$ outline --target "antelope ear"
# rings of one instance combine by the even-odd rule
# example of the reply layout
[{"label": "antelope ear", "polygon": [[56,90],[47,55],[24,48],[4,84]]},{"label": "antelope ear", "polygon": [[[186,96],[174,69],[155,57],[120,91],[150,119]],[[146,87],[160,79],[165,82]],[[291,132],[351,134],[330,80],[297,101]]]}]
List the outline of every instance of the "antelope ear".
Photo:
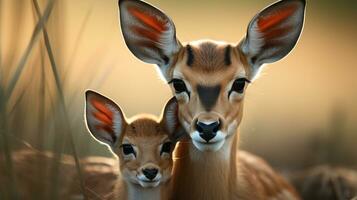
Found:
[{"label": "antelope ear", "polygon": [[85,113],[85,117],[88,129],[93,137],[99,141],[110,146],[112,148],[117,144],[120,137],[124,131],[126,124],[124,116],[120,108],[114,102],[107,98],[93,91],[88,90],[86,93]]},{"label": "antelope ear", "polygon": [[176,33],[175,26],[171,19],[160,10],[140,0],[119,0],[120,20],[123,34],[126,44],[130,50],[136,57],[145,62],[159,65],[160,69],[166,67],[172,59],[173,55],[179,51],[182,46],[176,38]]},{"label": "antelope ear", "polygon": [[166,104],[163,113],[162,121],[161,122],[168,132],[170,138],[176,141],[184,134],[184,130],[179,121],[178,110],[178,103],[175,97],[172,97]]},{"label": "antelope ear", "polygon": [[247,59],[249,64],[253,67],[253,75],[257,74],[261,65],[265,63],[271,63],[279,60],[286,56],[294,47],[298,40],[303,28],[305,11],[306,1],[304,0],[282,0],[266,8],[255,16],[251,21],[248,27],[247,34],[244,40],[240,43],[239,47]]}]

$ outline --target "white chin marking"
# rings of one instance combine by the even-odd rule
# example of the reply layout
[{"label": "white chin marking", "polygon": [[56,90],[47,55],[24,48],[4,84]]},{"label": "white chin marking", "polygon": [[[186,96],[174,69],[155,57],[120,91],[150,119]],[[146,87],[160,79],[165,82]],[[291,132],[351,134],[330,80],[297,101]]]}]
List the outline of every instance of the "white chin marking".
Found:
[{"label": "white chin marking", "polygon": [[219,150],[220,149],[221,149],[224,144],[225,140],[224,139],[218,142],[212,143],[203,143],[196,141],[193,139],[192,140],[194,145],[198,150],[203,151],[210,151],[214,152]]},{"label": "white chin marking", "polygon": [[150,188],[157,187],[160,183],[160,181],[147,182],[143,181],[139,181],[139,184],[144,188]]},{"label": "white chin marking", "polygon": [[145,188],[156,187],[160,184],[162,175],[160,173],[151,181],[148,179],[142,174],[138,175],[137,178],[138,181],[141,186]]},{"label": "white chin marking", "polygon": [[191,136],[194,146],[201,151],[218,151],[223,146],[225,139],[225,135],[220,131],[217,132],[216,136],[209,141],[209,143],[208,143],[201,137],[200,136],[198,131],[195,131],[195,132],[191,134]]}]

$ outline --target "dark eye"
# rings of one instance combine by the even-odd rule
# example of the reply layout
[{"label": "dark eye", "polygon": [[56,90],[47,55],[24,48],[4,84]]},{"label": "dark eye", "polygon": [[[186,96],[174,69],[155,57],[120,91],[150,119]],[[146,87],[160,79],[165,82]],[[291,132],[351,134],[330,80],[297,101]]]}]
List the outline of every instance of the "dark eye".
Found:
[{"label": "dark eye", "polygon": [[239,79],[235,80],[232,86],[232,88],[230,93],[234,91],[235,92],[242,94],[244,91],[244,87],[245,89],[246,82],[250,82],[246,79],[244,78]]},{"label": "dark eye", "polygon": [[188,92],[187,88],[184,82],[185,81],[183,81],[179,79],[174,79],[171,81],[172,83],[176,93],[178,94],[184,92]]},{"label": "dark eye", "polygon": [[132,145],[128,144],[123,144],[122,147],[123,154],[126,155],[134,154],[136,157],[136,154]]},{"label": "dark eye", "polygon": [[163,144],[161,150],[160,155],[162,155],[164,153],[170,153],[171,151],[172,143],[171,142],[167,142]]}]

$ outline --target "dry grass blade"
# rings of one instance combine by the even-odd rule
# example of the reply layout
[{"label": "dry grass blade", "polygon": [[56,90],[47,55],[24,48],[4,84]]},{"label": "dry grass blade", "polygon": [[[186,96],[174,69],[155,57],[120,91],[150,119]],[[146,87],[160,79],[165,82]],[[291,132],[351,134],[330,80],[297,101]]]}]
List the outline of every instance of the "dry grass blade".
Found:
[{"label": "dry grass blade", "polygon": [[55,116],[58,121],[54,125],[56,137],[55,136],[55,141],[53,151],[54,157],[52,162],[51,171],[51,182],[52,182],[50,191],[49,198],[54,200],[59,199],[60,181],[60,177],[58,172],[60,171],[60,162],[62,158],[62,154],[64,145],[64,137],[60,131],[58,130],[61,130],[61,121],[60,123],[61,118],[57,112],[55,111],[56,112],[56,116]]},{"label": "dry grass blade", "polygon": [[[79,176],[81,189],[84,196],[84,199],[87,199],[86,196],[83,178],[80,166],[78,155],[75,146],[72,133],[71,132],[70,123],[68,119],[68,114],[66,108],[64,95],[62,86],[59,74],[57,70],[57,66],[54,57],[46,27],[43,24],[43,30],[42,28],[46,48],[49,58],[51,64],[52,70],[54,76],[57,89],[60,96],[60,102],[64,116],[65,123],[67,126],[70,142],[71,148],[72,146],[73,155],[75,160],[77,171]],[[35,6],[36,13],[40,19],[41,13],[37,0],[33,0],[34,8]]]},{"label": "dry grass blade", "polygon": [[[15,178],[13,170],[12,156],[11,147],[8,141],[7,119],[6,112],[6,104],[5,89],[3,86],[3,81],[2,54],[2,50],[1,52],[2,44],[2,37],[0,37],[0,135],[1,139],[0,140],[3,142],[1,146],[4,154],[5,162],[5,167],[6,173],[8,176],[8,182],[7,187],[1,187],[1,194],[2,192],[1,198],[5,198],[7,197],[6,193],[8,193],[8,197],[12,199],[19,199],[18,193],[17,193],[16,189]],[[0,9],[0,29],[1,30],[1,29],[2,13]],[[2,4],[4,3],[0,0],[0,8],[1,10],[3,8]]]},{"label": "dry grass blade", "polygon": [[[23,88],[20,93],[16,100],[13,101],[15,101],[13,105],[8,114],[9,116],[13,115],[15,111],[18,107],[21,101],[22,101],[26,91],[26,88]],[[29,82],[31,82],[30,80]],[[29,85],[28,83],[27,85]]]},{"label": "dry grass blade", "polygon": [[[4,169],[7,175],[8,183],[6,186],[6,191],[9,192],[9,198],[14,199],[19,199],[17,194],[15,180],[15,176],[13,170],[12,154],[10,145],[8,142],[9,140],[7,122],[6,109],[5,105],[6,103],[3,89],[4,88],[0,87],[0,136],[2,136],[1,141],[3,142],[2,144],[2,148],[4,155],[5,161],[5,165]],[[1,189],[5,190],[5,187]]]},{"label": "dry grass blade", "polygon": [[44,13],[37,23],[31,37],[29,44],[28,44],[24,53],[21,57],[19,64],[18,64],[15,72],[9,83],[5,96],[5,101],[7,101],[10,97],[15,87],[24,68],[32,49],[36,43],[39,38],[39,34],[43,28],[48,19],[50,15],[54,5],[54,1],[53,0],[49,0],[49,1],[44,12]]},{"label": "dry grass blade", "polygon": [[[20,91],[19,91],[18,95],[15,96],[10,99],[12,100],[10,100],[13,105],[12,104],[10,109],[10,105],[9,103],[5,106],[7,106],[7,116],[10,117],[15,113],[16,109],[18,109],[20,105],[21,101],[22,103],[23,98],[31,85],[33,84],[34,80],[33,78],[29,78],[26,82],[23,87],[19,88]],[[34,77],[35,73],[36,73],[35,69],[33,69],[30,76],[28,77]]]},{"label": "dry grass blade", "polygon": [[[2,60],[2,32],[0,31],[0,90],[3,84],[3,75]],[[4,1],[0,0],[0,29],[1,31],[2,29],[2,16],[3,2]]]},{"label": "dry grass blade", "polygon": [[43,146],[44,140],[43,142],[44,135],[44,131],[45,123],[44,125],[45,119],[45,107],[46,103],[45,99],[46,95],[45,80],[46,80],[45,67],[45,48],[43,43],[41,43],[40,52],[41,50],[40,57],[41,72],[40,81],[39,101],[39,108],[38,129],[38,148],[41,150],[43,150]]},{"label": "dry grass blade", "polygon": [[[5,107],[4,94],[3,81],[2,58],[2,36],[2,32],[0,31],[0,135],[4,137],[2,139],[4,143],[6,143],[5,136],[4,124],[7,123],[2,121],[3,119],[1,118],[5,118],[3,110]],[[1,31],[2,20],[2,11],[3,5],[2,7],[3,2],[4,1],[0,0],[0,28]],[[0,187],[0,198],[5,198],[5,189],[4,187]],[[1,147],[3,146],[1,144],[0,146],[0,151],[2,151]],[[11,168],[13,166],[7,166],[7,168]]]},{"label": "dry grass blade", "polygon": [[[17,88],[16,84],[18,84],[21,74],[24,69],[26,61],[33,50],[36,42],[38,39],[38,35],[44,26],[44,24],[47,19],[43,20],[43,16],[39,16],[39,21],[43,21],[42,23],[37,23],[35,30],[31,38],[30,43],[27,48],[23,57],[22,55],[22,61],[20,61],[19,68],[15,69],[16,71],[13,79],[11,80],[19,80],[17,81],[12,81],[12,84],[8,84],[11,86],[9,90],[1,92],[1,97],[2,95],[0,102],[3,109],[0,110],[5,110],[9,103],[9,99],[12,98],[13,94],[12,94],[15,89],[15,87]],[[11,155],[11,146],[5,146],[7,145],[11,145],[10,141],[13,141],[8,138],[12,135],[9,135],[7,129],[3,128],[4,132],[1,136],[5,135],[7,137],[3,140],[5,144],[3,148],[8,150],[4,151],[7,156],[5,157],[7,158],[5,162],[7,166],[6,165],[6,169],[10,169],[9,171],[14,168],[12,167],[13,163],[11,161],[12,156]],[[8,181],[7,188],[1,188],[2,190],[7,192],[1,195],[0,199],[7,199],[9,196],[9,199],[17,199],[17,197],[13,195],[17,193],[14,186],[16,186],[13,181]],[[25,89],[15,103],[15,107],[18,111],[22,109],[17,106],[17,102],[20,102],[20,100],[23,96]],[[7,123],[4,119],[0,119],[1,126],[3,127],[8,126],[8,121]],[[5,112],[0,112],[0,115],[3,114],[4,117],[0,116],[0,117],[5,119],[9,116],[5,116]],[[53,169],[54,173],[58,174],[58,168],[54,167]],[[50,13],[47,8],[45,10],[45,14],[43,15],[45,16],[47,12]],[[46,5],[50,5],[50,3],[52,3],[51,7],[53,7],[53,0]],[[22,132],[24,131],[12,130],[10,131],[15,132]],[[54,181],[53,182],[57,183],[59,182],[54,179],[50,182]],[[59,198],[58,197],[58,195],[55,195],[53,199]],[[7,173],[6,171],[6,174],[14,174],[12,173]],[[19,183],[18,187],[22,187]],[[10,196],[6,193],[11,193]],[[31,199],[33,197],[27,196]],[[42,67],[42,72],[45,72],[44,71]],[[33,198],[36,199],[42,199],[40,198]],[[61,151],[59,151],[59,154],[61,154]],[[47,190],[41,190],[43,191],[41,192],[45,191]],[[36,196],[36,191],[34,195]],[[20,188],[17,189],[20,191]],[[60,135],[62,134],[58,134],[56,135]],[[25,85],[28,86],[29,84]],[[59,127],[56,128],[60,128],[60,125]],[[59,133],[61,133],[60,130]]]}]

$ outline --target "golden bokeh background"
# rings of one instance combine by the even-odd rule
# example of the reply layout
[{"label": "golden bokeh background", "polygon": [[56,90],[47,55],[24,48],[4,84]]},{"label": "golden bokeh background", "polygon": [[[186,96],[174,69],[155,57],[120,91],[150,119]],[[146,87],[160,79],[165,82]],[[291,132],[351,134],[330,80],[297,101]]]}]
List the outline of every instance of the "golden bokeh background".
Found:
[{"label": "golden bokeh background", "polygon": [[[357,67],[355,62],[357,50],[356,1],[336,1],[308,0],[305,27],[299,42],[290,55],[281,61],[266,66],[259,78],[250,86],[246,95],[244,116],[240,130],[241,138],[241,147],[264,157],[276,166],[297,168],[327,161],[353,166],[357,164],[356,146],[357,132]],[[154,66],[141,62],[132,55],[125,45],[119,25],[117,0],[61,0],[56,2],[54,12],[49,19],[48,26],[58,65],[63,65],[62,75],[70,71],[64,80],[69,91],[77,95],[79,103],[69,109],[83,117],[84,92],[86,88],[94,89],[113,99],[121,106],[128,117],[141,113],[150,113],[159,116],[165,103],[172,95],[167,85],[160,78]],[[249,21],[257,12],[273,2],[272,0],[192,0],[150,0],[149,2],[161,9],[172,18],[175,23],[179,40],[184,42],[207,38],[237,43],[243,38]],[[31,0],[2,0],[1,11],[1,42],[2,62],[13,55],[13,60],[18,60],[30,39],[35,21]],[[26,73],[22,74],[24,79],[30,79],[32,63],[36,61],[34,52],[26,66]],[[83,130],[79,134],[77,141],[89,135]],[[91,148],[102,149],[98,144],[92,144]],[[24,139],[31,142],[31,136],[25,134]],[[84,127],[83,119],[76,121]],[[10,68],[7,75],[12,74],[14,68]],[[91,150],[89,154],[96,154],[97,150]],[[31,101],[30,95],[23,98]],[[44,0],[40,8],[44,9]]]}]

